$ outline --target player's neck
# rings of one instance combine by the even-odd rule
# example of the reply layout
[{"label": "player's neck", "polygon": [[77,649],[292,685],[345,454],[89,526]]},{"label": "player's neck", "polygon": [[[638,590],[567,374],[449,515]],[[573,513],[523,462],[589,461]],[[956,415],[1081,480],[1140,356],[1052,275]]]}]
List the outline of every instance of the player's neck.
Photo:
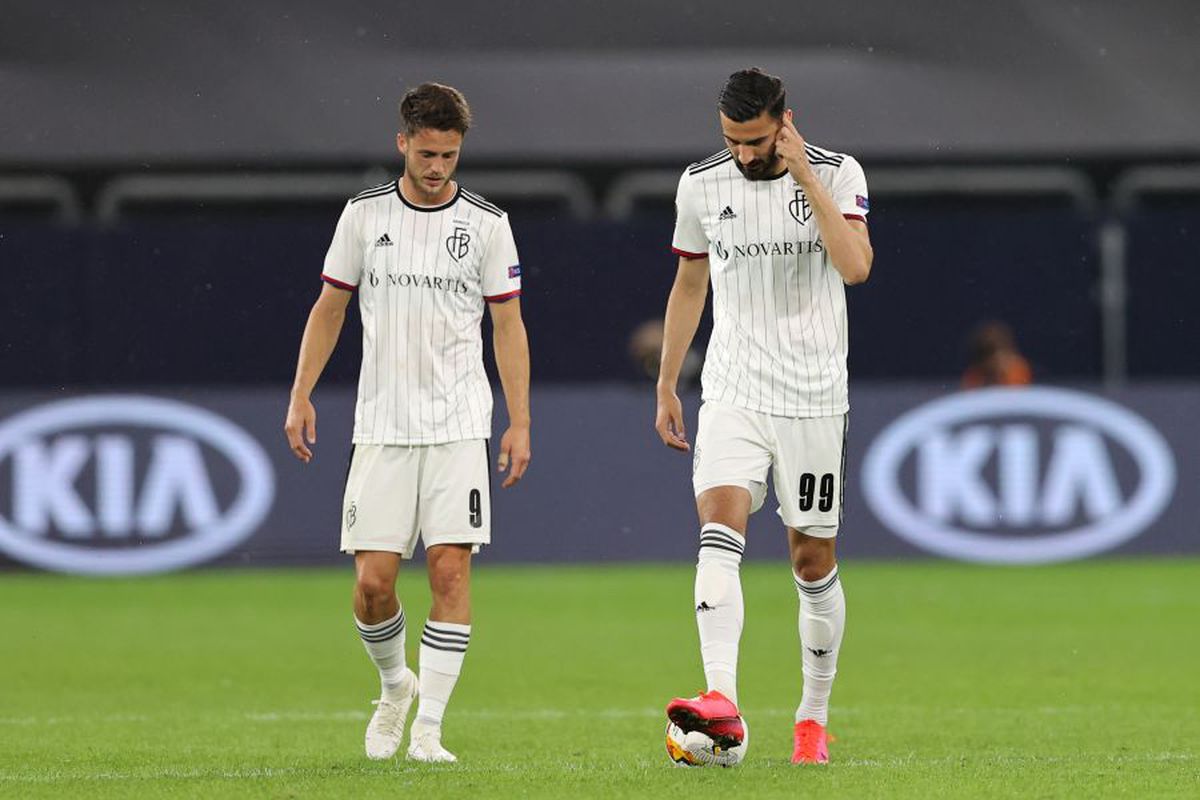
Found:
[{"label": "player's neck", "polygon": [[420,190],[415,184],[409,174],[405,173],[400,180],[400,192],[404,200],[413,206],[426,207],[435,207],[446,203],[456,194],[458,187],[457,182],[452,180],[446,182],[443,188],[434,196]]}]

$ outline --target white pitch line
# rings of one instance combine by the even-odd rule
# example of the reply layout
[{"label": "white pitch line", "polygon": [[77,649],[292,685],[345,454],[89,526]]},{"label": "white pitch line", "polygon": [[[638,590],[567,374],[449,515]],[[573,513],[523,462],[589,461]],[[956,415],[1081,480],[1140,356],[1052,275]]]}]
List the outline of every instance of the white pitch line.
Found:
[{"label": "white pitch line", "polygon": [[1187,762],[1197,761],[1198,756],[1193,753],[1182,753],[1165,752],[1157,753],[1116,755],[1112,754],[1084,754],[1074,757],[1022,755],[998,755],[981,758],[968,758],[959,755],[929,758],[906,756],[884,759],[848,759],[836,761],[836,765],[855,767],[899,768],[913,766],[934,766],[948,764],[960,765],[965,768],[983,766],[1044,765],[1080,763],[1094,764],[1123,764],[1146,763]]},{"label": "white pitch line", "polygon": [[[0,783],[53,784],[68,781],[140,781],[165,779],[184,780],[211,779],[236,780],[298,776],[327,777],[343,777],[349,775],[381,776],[393,781],[408,775],[417,776],[430,771],[475,774],[520,773],[528,770],[529,764],[486,764],[480,765],[412,764],[397,761],[393,770],[365,764],[350,769],[340,768],[333,770],[326,768],[298,767],[267,767],[240,769],[179,769],[175,768],[129,771],[102,771],[94,772],[57,770],[40,774],[0,773]],[[567,771],[576,771],[578,767],[574,762],[562,765]]]},{"label": "white pitch line", "polygon": [[83,722],[101,723],[148,722],[153,718],[143,714],[118,713],[101,715],[33,717],[35,716],[0,718],[0,725],[24,726],[39,725],[74,725]]},{"label": "white pitch line", "polygon": [[246,720],[254,722],[273,722],[342,721],[363,720],[369,718],[369,713],[364,710],[348,710],[327,712],[305,711],[257,712],[249,712],[244,715]]},{"label": "white pitch line", "polygon": [[[839,717],[880,715],[902,712],[933,720],[939,716],[980,713],[1025,716],[1054,716],[1086,713],[1093,714],[1098,711],[1125,712],[1121,706],[1074,705],[1029,707],[970,707],[877,704],[854,706],[834,706],[830,715]],[[575,708],[477,709],[468,708],[452,711],[454,717],[483,720],[564,720],[584,718],[605,719],[635,719],[661,717],[664,711],[659,707],[625,708]],[[371,712],[366,708],[347,710],[317,710],[295,709],[218,713],[218,717],[237,717],[250,722],[269,723],[292,722],[343,722],[366,720]],[[20,727],[89,724],[148,723],[167,718],[135,713],[112,713],[95,715],[56,715],[47,717],[29,716],[0,717],[0,726]],[[786,708],[752,708],[746,710],[746,717],[774,719],[793,716],[793,712]],[[201,717],[212,716],[202,712]]]}]

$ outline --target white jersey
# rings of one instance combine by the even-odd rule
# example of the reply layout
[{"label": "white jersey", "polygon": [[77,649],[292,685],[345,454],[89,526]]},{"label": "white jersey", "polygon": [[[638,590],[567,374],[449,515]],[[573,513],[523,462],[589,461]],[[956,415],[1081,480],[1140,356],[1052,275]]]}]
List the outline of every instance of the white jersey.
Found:
[{"label": "white jersey", "polygon": [[520,294],[520,268],[508,216],[493,204],[459,186],[451,200],[434,208],[414,205],[401,196],[398,181],[366,190],[347,202],[324,262],[323,279],[338,288],[358,291],[363,332],[362,363],[358,387],[353,438],[354,444],[429,445],[491,436],[492,393],[483,367],[481,321],[485,302],[504,301]]},{"label": "white jersey", "polygon": [[[770,180],[750,181],[742,175],[728,149],[688,167],[678,185],[673,251],[686,258],[710,258],[714,324],[702,375],[703,398],[767,414],[796,418],[840,415],[848,411],[847,369],[847,315],[843,281],[828,257],[808,200],[789,172]],[[869,207],[865,177],[860,165],[852,157],[808,145],[807,154],[817,177],[828,190],[844,216],[864,221]]]}]

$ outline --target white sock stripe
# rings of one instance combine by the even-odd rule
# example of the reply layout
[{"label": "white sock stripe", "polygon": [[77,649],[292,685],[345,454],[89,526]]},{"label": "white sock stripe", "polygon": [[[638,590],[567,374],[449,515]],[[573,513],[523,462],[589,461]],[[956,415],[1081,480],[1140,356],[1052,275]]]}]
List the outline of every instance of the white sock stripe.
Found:
[{"label": "white sock stripe", "polygon": [[422,637],[421,644],[423,647],[427,647],[443,651],[450,652],[465,653],[467,650],[467,644],[462,642],[461,646],[435,642],[430,640],[426,637]]},{"label": "white sock stripe", "polygon": [[388,641],[397,637],[405,632],[405,628],[401,625],[399,628],[386,632],[375,634],[367,634],[360,631],[359,634],[363,642],[374,643]]},{"label": "white sock stripe", "polygon": [[471,626],[454,623],[447,623],[431,620],[427,620],[425,624],[426,629],[449,635],[469,636],[471,631]]},{"label": "white sock stripe", "polygon": [[811,596],[818,596],[824,594],[834,586],[839,581],[836,576],[827,582],[816,588],[807,587],[797,582],[797,588],[806,595]]},{"label": "white sock stripe", "polygon": [[744,550],[744,543],[728,535],[722,533],[705,531],[701,535],[700,540],[702,543],[708,541],[714,541],[726,543],[740,550]]},{"label": "white sock stripe", "polygon": [[388,640],[404,632],[406,625],[405,615],[401,610],[395,617],[382,623],[368,624],[361,623],[356,618],[356,626],[360,636],[365,641],[377,642]]},{"label": "white sock stripe", "polygon": [[797,588],[806,595],[811,596],[817,596],[823,594],[832,588],[839,580],[839,576],[836,570],[831,574],[819,582],[806,582],[794,577]]},{"label": "white sock stripe", "polygon": [[732,547],[709,542],[700,544],[700,554],[703,555],[706,548],[713,550],[720,550],[733,554],[739,562],[743,554],[743,552]]},{"label": "white sock stripe", "polygon": [[701,535],[708,533],[717,533],[724,534],[731,537],[738,543],[744,544],[745,540],[745,536],[736,530],[723,524],[710,522],[703,525],[701,529]]},{"label": "white sock stripe", "polygon": [[744,538],[738,535],[706,526],[701,531],[699,546],[701,553],[707,547],[731,552],[741,557],[745,549]]},{"label": "white sock stripe", "polygon": [[393,617],[378,623],[364,623],[355,616],[355,623],[360,630],[371,632],[387,627],[398,621],[404,621],[406,615],[402,607]]},{"label": "white sock stripe", "polygon": [[422,642],[431,642],[443,645],[462,646],[464,648],[469,645],[469,638],[461,638],[447,637],[425,630],[422,636]]},{"label": "white sock stripe", "polygon": [[450,640],[469,641],[470,637],[470,631],[462,632],[454,631],[432,626],[427,623],[424,629],[424,635],[430,635]]}]

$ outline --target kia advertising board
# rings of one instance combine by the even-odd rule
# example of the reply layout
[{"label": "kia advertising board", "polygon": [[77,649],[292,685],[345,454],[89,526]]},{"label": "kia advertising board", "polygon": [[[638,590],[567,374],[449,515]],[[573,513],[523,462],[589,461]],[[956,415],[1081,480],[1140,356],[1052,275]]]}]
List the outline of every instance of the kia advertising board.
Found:
[{"label": "kia advertising board", "polygon": [[11,492],[0,522],[0,549],[27,564],[57,571],[92,574],[127,574],[165,571],[207,561],[230,550],[257,531],[274,500],[274,470],[258,442],[245,431],[215,413],[177,401],[143,396],[114,395],[62,400],[33,407],[0,422],[0,461],[9,463]]},{"label": "kia advertising board", "polygon": [[[876,436],[866,455],[861,474],[862,492],[879,521],[896,535],[934,553],[964,560],[1000,563],[1038,563],[1085,557],[1109,550],[1141,534],[1162,514],[1172,497],[1176,479],[1173,453],[1157,429],[1136,413],[1111,401],[1076,391],[1035,387],[991,389],[945,396],[904,413]],[[911,467],[910,481],[905,481],[906,464]]]},{"label": "kia advertising board", "polygon": [[[1107,394],[1095,390],[1036,387],[953,393],[936,386],[853,386],[844,516],[838,551],[845,559],[945,557],[987,563],[1042,563],[1107,554],[1200,553],[1200,499],[1190,490],[1200,478],[1200,385],[1140,387]],[[349,564],[337,551],[354,402],[353,389],[337,387],[318,391],[319,439],[314,462],[303,466],[288,452],[282,432],[286,390],[214,390],[68,397],[39,394],[0,394],[0,565],[99,575],[149,573],[193,566]],[[689,457],[664,448],[653,431],[653,394],[648,388],[624,386],[535,387],[534,461],[526,478],[513,490],[494,489],[494,543],[480,555],[481,563],[694,560],[697,534]],[[750,522],[747,558],[777,558],[786,554],[786,541],[770,501]],[[693,432],[698,397],[683,398]]]}]

